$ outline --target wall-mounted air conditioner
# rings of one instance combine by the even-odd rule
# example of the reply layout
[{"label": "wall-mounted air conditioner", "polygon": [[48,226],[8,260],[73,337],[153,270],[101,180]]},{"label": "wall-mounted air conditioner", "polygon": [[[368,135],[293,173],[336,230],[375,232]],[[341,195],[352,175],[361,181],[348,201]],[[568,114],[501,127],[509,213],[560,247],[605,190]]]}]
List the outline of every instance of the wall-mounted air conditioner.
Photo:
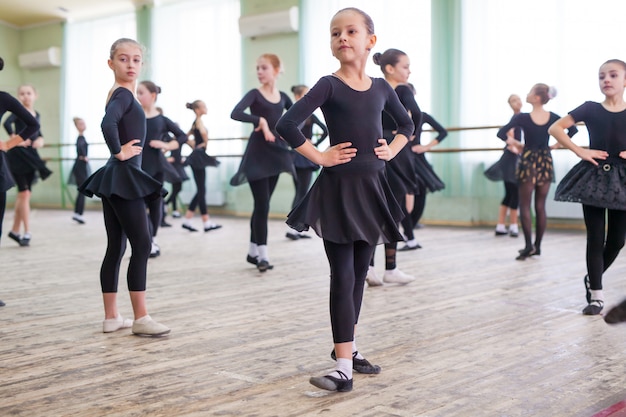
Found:
[{"label": "wall-mounted air conditioner", "polygon": [[239,18],[239,31],[242,36],[251,38],[276,34],[298,32],[298,6],[293,6],[288,9],[279,11],[260,14],[243,16]]},{"label": "wall-mounted air conditioner", "polygon": [[18,57],[18,61],[20,68],[27,69],[58,67],[61,65],[61,52],[59,47],[50,47],[46,49],[20,54]]}]

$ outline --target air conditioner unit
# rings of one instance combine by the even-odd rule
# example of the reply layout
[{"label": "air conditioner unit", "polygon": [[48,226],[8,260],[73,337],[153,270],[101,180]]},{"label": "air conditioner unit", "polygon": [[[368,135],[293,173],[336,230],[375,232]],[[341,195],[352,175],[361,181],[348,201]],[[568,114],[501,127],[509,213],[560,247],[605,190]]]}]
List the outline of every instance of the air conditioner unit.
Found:
[{"label": "air conditioner unit", "polygon": [[298,6],[293,6],[288,9],[279,11],[253,15],[243,16],[239,18],[239,31],[242,36],[253,38],[257,37],[283,33],[292,33],[298,31]]},{"label": "air conditioner unit", "polygon": [[56,47],[49,47],[49,48],[42,50],[20,54],[18,57],[18,61],[20,68],[27,69],[58,67],[61,65],[61,55],[60,48]]}]

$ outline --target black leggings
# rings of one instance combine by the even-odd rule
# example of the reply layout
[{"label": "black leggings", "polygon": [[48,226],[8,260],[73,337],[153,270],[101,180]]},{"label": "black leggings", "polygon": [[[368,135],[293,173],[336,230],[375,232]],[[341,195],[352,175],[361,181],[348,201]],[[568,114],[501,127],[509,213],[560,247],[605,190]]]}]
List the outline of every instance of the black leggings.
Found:
[{"label": "black leggings", "polygon": [[519,191],[517,183],[504,182],[505,191],[505,195],[501,203],[501,205],[505,206],[513,210],[517,210],[519,205]]},{"label": "black leggings", "polygon": [[6,205],[6,192],[0,192],[0,238],[2,235],[2,228],[5,211]]},{"label": "black leggings", "polygon": [[[152,237],[156,236],[160,225],[163,218],[163,199],[160,194],[158,198],[146,201],[146,206],[148,210],[149,230]],[[158,173],[152,177],[158,181],[162,184],[164,179],[164,173]]]},{"label": "black leggings", "polygon": [[80,192],[77,192],[77,196],[75,202],[74,214],[75,213],[81,215],[84,213],[85,201],[85,195]]},{"label": "black leggings", "polygon": [[358,321],[363,296],[364,284],[368,268],[375,246],[363,241],[341,244],[323,240],[330,267],[330,313],[333,338],[334,343],[342,343],[354,341],[354,327]]},{"label": "black leggings", "polygon": [[146,285],[147,264],[151,248],[151,241],[145,209],[145,203],[143,199],[126,200],[116,196],[108,198],[102,198],[104,220],[107,236],[107,247],[100,273],[102,293],[117,293],[120,264],[126,248],[126,238],[130,243],[132,251],[127,273],[127,283],[129,291],[145,291]]},{"label": "black leggings", "polygon": [[[590,288],[594,290],[602,290],[602,273],[607,270],[614,261],[625,243],[626,229],[626,211],[617,210],[613,210],[583,205],[583,211],[587,234],[587,242],[586,255],[587,267],[590,284]],[[608,216],[608,227],[606,227],[606,220]],[[609,229],[607,230],[605,240],[605,230]]]},{"label": "black leggings", "polygon": [[418,185],[415,195],[415,200],[413,209],[411,213],[411,217],[412,223],[414,227],[418,225],[421,218],[423,214],[425,207],[427,190],[425,186],[421,185]]},{"label": "black leggings", "polygon": [[172,190],[170,195],[165,204],[172,204],[172,209],[177,212],[177,199],[178,195],[182,189],[182,182],[175,182],[177,183],[172,183]]},{"label": "black leggings", "polygon": [[294,199],[292,203],[292,209],[296,207],[299,202],[305,197],[308,191],[311,184],[312,177],[313,171],[310,169],[304,169],[296,168],[296,172],[297,176],[294,179],[295,190],[295,194]]},{"label": "black leggings", "polygon": [[551,183],[549,182],[539,185],[532,184],[532,181],[526,181],[519,184],[519,203],[520,217],[525,240],[525,249],[529,249],[533,247],[532,238],[532,229],[530,209],[533,191],[535,192],[535,233],[536,233],[534,245],[535,249],[540,249],[542,238],[545,232],[547,225],[547,216],[545,207],[546,199]]},{"label": "black leggings", "polygon": [[[391,243],[384,243],[385,253],[385,270],[392,270],[396,268],[397,264],[396,265],[397,242]],[[372,257],[369,265],[373,267],[375,264],[375,247],[372,253]]]},{"label": "black leggings", "polygon": [[206,198],[206,168],[200,169],[194,169],[192,170],[197,189],[197,191],[190,203],[188,207],[188,210],[193,212],[198,206],[201,215],[205,215],[209,212],[207,211]]},{"label": "black leggings", "polygon": [[268,220],[270,204],[270,200],[276,186],[279,176],[273,176],[253,181],[249,181],[249,185],[253,196],[254,206],[251,218],[250,225],[251,229],[250,242],[259,245],[267,245],[268,224]]}]

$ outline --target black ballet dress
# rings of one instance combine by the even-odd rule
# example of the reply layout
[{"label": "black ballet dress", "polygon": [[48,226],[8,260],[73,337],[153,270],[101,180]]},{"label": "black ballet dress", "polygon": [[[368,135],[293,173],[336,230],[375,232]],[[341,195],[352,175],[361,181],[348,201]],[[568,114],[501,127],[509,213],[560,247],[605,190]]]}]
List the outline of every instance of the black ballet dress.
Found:
[{"label": "black ballet dress", "polygon": [[144,147],[146,134],[146,120],[144,111],[131,92],[127,88],[119,87],[112,94],[106,106],[106,113],[101,124],[103,135],[111,154],[106,164],[95,172],[79,187],[79,191],[89,197],[95,195],[101,198],[109,198],[117,196],[127,200],[132,200],[142,198],[153,199],[163,195],[162,184],[141,169],[142,155],[137,155],[125,161],[118,160],[114,155],[119,153],[123,144],[135,139],[141,140],[136,146]]},{"label": "black ballet dress", "polygon": [[[414,166],[418,183],[418,190],[426,190],[432,192],[440,191],[445,188],[445,184],[438,176],[435,172],[432,166],[428,161],[424,153],[420,154],[413,152]],[[421,124],[419,125],[419,129],[416,129],[416,137],[410,146],[413,146],[421,144],[421,137],[423,126],[426,124],[432,127],[439,134],[436,138],[440,144],[447,135],[447,130],[430,115],[426,112],[422,112]]]},{"label": "black ballet dress", "polygon": [[[520,113],[513,116],[509,123],[498,130],[497,135],[501,140],[506,140],[508,131],[512,128],[519,127],[522,129],[524,136],[524,147],[516,172],[516,177],[519,183],[530,181],[535,185],[542,185],[547,182],[555,182],[552,157],[548,143],[550,136],[548,132],[548,128],[561,117],[551,111],[548,122],[543,125],[538,125],[533,122],[530,113]],[[578,131],[575,125],[568,129],[568,136],[571,137]]]},{"label": "black ballet dress", "polygon": [[88,143],[83,135],[79,135],[76,142],[76,149],[77,155],[68,180],[68,184],[75,185],[81,185],[91,174],[91,169],[89,164],[86,159],[88,155]]},{"label": "black ballet dress", "polygon": [[354,90],[335,76],[325,76],[281,118],[276,129],[294,149],[301,146],[306,140],[298,127],[316,108],[321,108],[328,126],[331,146],[344,142],[351,142],[353,147],[357,148],[357,154],[350,162],[322,169],[318,177],[305,197],[288,216],[287,224],[299,232],[311,227],[322,239],[342,244],[364,241],[371,245],[382,243],[389,243],[404,240],[396,225],[404,217],[387,181],[385,171],[385,161],[378,158],[374,152],[382,135],[381,115],[384,109],[394,118],[398,127],[397,133],[410,137],[414,129],[414,124],[392,88],[384,79],[373,78],[371,87],[365,91]]},{"label": "black ballet dress", "polygon": [[[313,143],[316,147],[325,140],[328,135],[328,130],[325,124],[320,121],[318,117],[313,114],[305,121],[301,128],[303,134],[307,139],[312,139],[313,133],[313,126],[317,125],[322,131],[321,136]],[[316,171],[320,169],[320,166],[312,162],[297,152],[293,150],[293,159],[294,165],[297,170],[307,170]]]},{"label": "black ballet dress", "polygon": [[[517,184],[516,172],[520,157],[519,155],[512,152],[505,146],[503,153],[499,160],[487,169],[484,171],[484,175],[490,180],[495,182],[500,181]],[[514,139],[521,142],[522,135],[522,131],[521,127],[514,127]]]},{"label": "black ballet dress", "polygon": [[190,166],[194,170],[201,170],[207,167],[219,167],[220,161],[206,153],[206,146],[201,146],[204,142],[204,140],[199,129],[195,128],[195,121],[192,127],[192,131],[195,141],[195,146],[192,152],[186,159],[183,165],[186,166]]},{"label": "black ballet dress", "polygon": [[[414,165],[414,159],[412,155],[411,146],[416,144],[410,140],[392,160],[387,162],[386,166],[386,170],[389,183],[396,199],[402,205],[407,194],[414,194],[417,187],[417,178]],[[414,126],[420,126],[422,113],[414,98],[413,94],[409,87],[405,85],[398,85],[395,89],[395,91],[406,110],[410,111]],[[397,126],[395,120],[386,112],[382,112],[383,137],[389,143],[393,140]]]},{"label": "black ballet dress", "polygon": [[[275,128],[276,124],[282,115],[284,110],[292,107],[292,100],[284,93],[280,91],[280,101],[276,103],[269,102],[258,89],[253,89],[247,93],[232,111],[231,118],[239,121],[252,123],[257,128],[260,117],[265,118],[269,127],[275,136],[275,142],[267,142],[262,131],[252,131],[238,170],[229,182],[233,186],[241,185],[246,182],[258,180],[279,175],[283,171],[296,176],[290,149],[286,142],[281,139]],[[246,108],[250,108],[250,114],[244,112]]]},{"label": "black ballet dress", "polygon": [[181,147],[187,140],[187,136],[177,125],[168,118],[162,115],[158,115],[146,120],[146,144],[142,153],[142,169],[154,178],[160,181],[166,181],[171,183],[182,182],[178,173],[174,167],[168,162],[162,150],[157,148],[154,148],[149,145],[149,140],[158,140],[167,141],[170,132],[174,134]]},{"label": "black ballet dress", "polygon": [[598,167],[585,160],[579,162],[566,174],[557,187],[555,197],[556,201],[576,202],[591,206],[609,209],[626,211],[626,161],[618,156],[620,152],[626,150],[626,111],[616,112],[610,112],[600,103],[588,101],[569,113],[576,122],[584,122],[589,132],[589,149],[603,150],[610,154],[606,160],[598,160]]},{"label": "black ballet dress", "polygon": [[[0,118],[8,111],[18,119],[22,121],[19,128],[15,133],[24,139],[30,138],[39,132],[39,121],[26,109],[22,105],[19,101],[6,92],[0,91]],[[6,152],[0,152],[0,193],[6,191],[15,185],[7,158]]]},{"label": "black ballet dress", "polygon": [[[29,146],[18,146],[14,147],[7,152],[7,158],[11,172],[14,176],[23,175],[36,174],[43,180],[49,177],[53,172],[47,168],[45,161],[42,160],[36,148],[32,148],[32,144]],[[15,114],[11,114],[4,123],[4,127],[7,133],[11,135],[23,130],[26,124],[19,118]],[[33,142],[38,138],[43,136],[39,129],[28,137],[23,137],[24,140],[29,139]],[[40,116],[38,112],[36,112],[35,120],[40,124]]]}]

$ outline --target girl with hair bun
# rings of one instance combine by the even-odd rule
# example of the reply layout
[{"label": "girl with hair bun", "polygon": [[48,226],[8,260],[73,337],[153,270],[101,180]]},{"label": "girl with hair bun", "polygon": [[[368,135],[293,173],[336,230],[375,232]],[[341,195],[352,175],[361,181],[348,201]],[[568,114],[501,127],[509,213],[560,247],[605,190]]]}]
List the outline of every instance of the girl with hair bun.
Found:
[{"label": "girl with hair bun", "polygon": [[[599,315],[604,305],[602,279],[603,273],[612,265],[625,243],[626,229],[626,102],[623,97],[626,84],[626,64],[623,60],[611,59],[602,64],[599,70],[599,87],[605,98],[601,103],[587,101],[553,124],[549,130],[562,146],[571,150],[581,159],[565,176],[556,189],[555,200],[581,203],[586,227],[587,237],[586,255],[587,273],[584,278],[587,305],[583,310],[584,315]],[[589,148],[585,149],[573,143],[563,131],[578,122],[584,122],[589,133]],[[608,312],[604,318],[607,323],[614,323],[626,321],[626,299]]]},{"label": "girl with hair bun", "polygon": [[193,111],[196,117],[187,135],[194,138],[188,142],[193,146],[193,151],[185,160],[184,165],[191,167],[197,191],[188,206],[183,222],[182,227],[191,232],[195,232],[198,230],[190,224],[197,207],[200,211],[204,232],[207,232],[221,228],[222,226],[212,221],[208,213],[206,201],[206,168],[210,166],[217,167],[220,163],[216,158],[209,156],[206,152],[208,141],[208,132],[201,117],[207,114],[207,107],[204,101],[200,100],[196,100],[186,104],[187,108]]},{"label": "girl with hair bun", "polygon": [[[146,146],[142,155],[142,169],[163,185],[164,180],[172,183],[180,181],[179,175],[165,157],[164,152],[180,148],[187,140],[187,135],[173,122],[159,112],[156,105],[157,97],[161,92],[161,88],[151,81],[146,80],[139,83],[137,90],[137,97],[144,111],[146,118]],[[149,215],[149,223],[152,240],[150,257],[158,257],[161,253],[160,248],[156,242],[156,236],[163,219],[163,196],[159,197],[146,202]],[[174,135],[176,140],[168,141],[170,133]]]},{"label": "girl with hair bun", "polygon": [[[546,200],[551,184],[554,180],[553,163],[550,150],[558,145],[549,146],[549,137],[548,128],[561,117],[556,114],[544,109],[544,105],[556,96],[556,88],[540,83],[533,86],[526,98],[526,102],[532,105],[533,109],[530,113],[521,113],[514,115],[510,121],[497,132],[497,136],[517,151],[521,155],[519,164],[516,172],[519,188],[519,210],[525,241],[525,247],[518,252],[517,260],[524,260],[529,257],[540,255],[542,239],[547,225],[547,216],[545,208]],[[532,230],[530,209],[533,193],[535,201],[535,241],[532,241]],[[508,135],[511,129],[521,128],[523,135],[523,143]],[[577,132],[577,128],[573,125],[568,128],[568,136],[572,137]]]}]

